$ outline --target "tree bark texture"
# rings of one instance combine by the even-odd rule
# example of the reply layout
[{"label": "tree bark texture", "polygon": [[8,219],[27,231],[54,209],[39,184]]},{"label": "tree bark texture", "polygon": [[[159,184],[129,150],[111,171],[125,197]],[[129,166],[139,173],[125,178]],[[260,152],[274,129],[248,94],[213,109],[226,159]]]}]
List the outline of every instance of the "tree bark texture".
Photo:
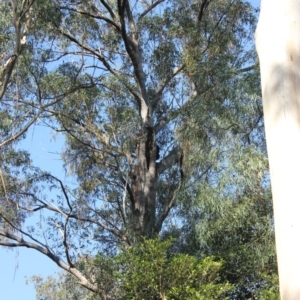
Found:
[{"label": "tree bark texture", "polygon": [[276,247],[278,262],[281,300],[300,300],[300,180],[299,176],[300,166],[300,0],[262,0],[260,16],[256,32],[256,44],[260,62],[262,92],[266,137],[268,152],[273,200],[275,224]]},{"label": "tree bark texture", "polygon": [[147,237],[148,238],[153,237],[155,226],[155,218],[157,175],[156,153],[157,149],[155,139],[155,135],[153,127],[144,126],[137,141],[136,150],[136,163],[132,167],[131,175],[133,195],[132,209],[133,213],[134,230],[138,235]]}]

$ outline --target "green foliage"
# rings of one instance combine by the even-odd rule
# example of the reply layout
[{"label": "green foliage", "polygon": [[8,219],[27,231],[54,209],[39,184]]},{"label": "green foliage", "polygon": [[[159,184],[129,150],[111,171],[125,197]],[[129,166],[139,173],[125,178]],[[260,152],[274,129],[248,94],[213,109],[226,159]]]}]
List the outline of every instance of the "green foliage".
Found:
[{"label": "green foliage", "polygon": [[[64,270],[77,269],[77,275],[63,274],[57,279],[49,277],[45,281],[38,277],[32,278],[36,285],[38,299],[104,299],[108,295],[113,299],[244,299],[251,293],[262,299],[277,299],[277,289],[272,206],[269,180],[257,59],[253,45],[253,36],[256,17],[250,5],[244,1],[216,0],[201,8],[201,1],[191,0],[166,1],[151,7],[152,1],[130,1],[131,6],[118,7],[118,1],[39,0],[35,1],[15,1],[18,13],[22,11],[22,3],[32,4],[20,20],[22,32],[28,40],[19,54],[0,105],[0,119],[1,143],[8,143],[1,147],[0,222],[0,244],[9,246],[7,232],[19,234],[32,244],[41,246],[53,261],[65,261]],[[27,152],[19,150],[19,143],[32,124],[42,125],[65,138],[61,155],[68,179],[57,178],[33,165]],[[0,68],[13,54],[18,42],[9,1],[1,1],[0,6]],[[149,166],[139,173],[134,172],[146,159],[146,150],[141,147],[144,131],[149,129],[142,114],[143,106],[147,106],[147,112],[154,135],[153,141],[160,147],[160,159],[155,162],[155,179],[149,180]],[[160,235],[158,239],[143,239],[135,220],[151,210],[152,215],[143,224]],[[23,227],[37,212],[42,225]],[[154,195],[146,206],[142,193]],[[11,237],[18,247],[18,239]]]},{"label": "green foliage", "polygon": [[99,291],[99,295],[91,295],[87,294],[83,296],[83,289],[68,275],[60,275],[57,279],[50,277],[43,281],[40,277],[35,277],[31,278],[30,282],[34,282],[36,287],[38,300],[63,299],[98,299],[102,299],[101,294],[106,294],[112,299],[145,299],[178,300],[182,299],[193,300],[201,299],[206,300],[219,298],[226,299],[225,293],[231,289],[231,285],[225,282],[221,282],[220,273],[224,266],[224,262],[213,257],[207,257],[203,260],[199,260],[192,256],[184,254],[178,254],[172,253],[170,248],[173,242],[172,240],[161,241],[157,239],[145,240],[140,244],[128,249],[123,249],[116,257],[108,257],[102,254],[98,254],[94,259],[82,258],[78,263],[79,269],[88,277],[98,284]]},{"label": "green foliage", "polygon": [[90,299],[91,295],[87,290],[81,288],[81,286],[69,276],[65,276],[65,274],[61,273],[55,278],[53,277],[48,277],[45,279],[39,276],[34,276],[27,281],[27,285],[33,283],[35,287],[36,291],[36,300],[86,300]]},{"label": "green foliage", "polygon": [[[186,241],[188,245],[193,245],[193,249],[198,249],[198,255],[203,256],[212,255],[224,259],[225,265],[222,276],[236,287],[235,291],[236,299],[244,297],[259,286],[266,294],[268,289],[264,284],[266,275],[277,273],[272,210],[271,192],[269,188],[266,159],[255,147],[240,148],[238,144],[228,148],[230,160],[224,154],[226,166],[215,179],[213,189],[209,181],[205,180],[198,185],[197,196],[186,206],[181,206],[181,216],[187,220],[184,226],[187,231]],[[189,253],[192,247],[187,245]],[[275,290],[279,286],[273,285]]]},{"label": "green foliage", "polygon": [[192,256],[181,254],[175,255],[168,252],[172,242],[171,240],[162,242],[156,239],[154,240],[146,240],[141,244],[125,251],[117,258],[121,266],[121,271],[119,274],[122,285],[125,291],[125,299],[209,299],[214,299],[228,290],[230,286],[225,283],[219,284],[219,272],[223,265],[223,261],[217,261],[212,257],[208,257],[201,261]]},{"label": "green foliage", "polygon": [[263,281],[263,285],[262,287],[257,289],[257,290],[254,294],[257,299],[267,300],[271,300],[274,299],[279,300],[280,298],[279,291],[279,287],[278,276],[275,274],[271,274],[273,275],[263,275],[262,277]]}]

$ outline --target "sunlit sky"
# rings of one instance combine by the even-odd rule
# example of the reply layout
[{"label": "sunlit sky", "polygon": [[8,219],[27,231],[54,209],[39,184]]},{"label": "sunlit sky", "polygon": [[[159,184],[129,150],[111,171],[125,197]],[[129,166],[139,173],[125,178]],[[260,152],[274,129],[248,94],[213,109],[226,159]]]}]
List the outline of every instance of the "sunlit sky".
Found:
[{"label": "sunlit sky", "polygon": [[[26,284],[26,278],[29,278],[34,275],[39,275],[43,277],[54,275],[59,271],[58,267],[48,258],[34,250],[30,249],[9,249],[0,247],[0,300],[19,300],[23,299],[28,300],[35,300],[35,290],[32,284]],[[62,144],[62,139],[58,136],[56,140],[49,140],[49,134],[45,134],[45,129],[38,127],[33,127],[28,134],[26,139],[21,148],[28,150],[31,153],[33,161],[44,169],[60,176],[64,173],[58,155],[53,152],[58,151],[57,146]],[[250,0],[249,2],[257,8],[260,4],[260,0]]]}]

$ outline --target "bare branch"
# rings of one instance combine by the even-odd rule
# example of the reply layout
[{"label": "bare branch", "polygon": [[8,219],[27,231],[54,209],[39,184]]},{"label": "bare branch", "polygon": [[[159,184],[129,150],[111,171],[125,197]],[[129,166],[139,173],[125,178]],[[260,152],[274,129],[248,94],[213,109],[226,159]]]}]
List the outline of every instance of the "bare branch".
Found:
[{"label": "bare branch", "polygon": [[43,111],[41,108],[32,119],[17,133],[11,136],[11,137],[4,141],[0,144],[0,148],[19,138],[21,136],[28,130],[31,125],[35,123],[35,122],[39,117]]},{"label": "bare branch", "polygon": [[9,223],[9,227],[10,225],[12,229],[28,237],[35,242],[40,245],[46,247],[43,243],[36,239],[31,235],[20,228],[13,222],[10,220],[5,216],[1,213],[0,212],[0,216],[8,225]]},{"label": "bare branch", "polygon": [[169,202],[165,207],[163,211],[159,217],[155,226],[155,232],[158,233],[160,232],[162,227],[163,223],[169,214],[170,211],[174,205],[176,199],[180,190],[181,190],[182,184],[183,183],[182,179],[181,179],[178,185],[178,186],[174,192],[172,197]]},{"label": "bare branch", "polygon": [[97,286],[90,283],[84,275],[78,270],[68,265],[64,262],[56,255],[52,252],[46,247],[41,246],[35,243],[29,242],[18,236],[7,231],[0,230],[0,236],[7,238],[11,240],[15,241],[15,243],[6,241],[4,240],[0,240],[0,245],[8,247],[25,247],[29,248],[34,249],[45,255],[58,265],[60,267],[66,271],[72,274],[80,280],[80,284],[90,290],[94,292],[98,292]]},{"label": "bare branch", "polygon": [[[148,106],[148,98],[146,90],[146,86],[145,75],[143,70],[139,47],[138,46],[138,42],[137,35],[134,22],[132,17],[129,11],[128,4],[129,6],[128,0],[118,0],[118,9],[121,25],[121,32],[122,36],[125,46],[127,52],[133,65],[134,71],[135,76],[140,89],[140,92],[142,96],[141,100],[139,104],[141,110],[144,106]],[[127,14],[129,14],[130,22],[132,33],[132,37],[130,38],[127,33],[126,29],[125,14],[125,9],[127,10]]]},{"label": "bare branch", "polygon": [[69,252],[69,247],[67,241],[67,228],[69,219],[73,209],[70,202],[66,189],[61,180],[54,176],[50,174],[47,174],[47,176],[59,182],[61,188],[68,205],[69,209],[69,213],[66,213],[66,218],[64,226],[63,235],[63,243],[65,251],[65,256],[66,254],[67,261],[71,267],[75,267],[74,266],[71,260]]},{"label": "bare branch", "polygon": [[150,5],[145,11],[140,14],[139,19],[141,19],[153,9],[158,5],[166,0],[159,0],[155,2]]},{"label": "bare branch", "polygon": [[[20,16],[20,20],[25,17],[26,13],[28,13],[36,0],[33,0],[29,1],[23,0],[22,3],[21,13]],[[25,5],[26,3],[27,7],[25,9]]]},{"label": "bare branch", "polygon": [[93,14],[93,13],[77,9],[69,7],[70,6],[59,6],[60,9],[62,9],[76,12],[80,14],[89,16],[96,19],[102,20],[111,25],[119,32],[121,31],[121,29],[119,25],[112,20],[108,18],[103,15],[97,10],[97,14]]},{"label": "bare branch", "polygon": [[171,167],[175,164],[179,162],[182,154],[182,150],[178,147],[175,147],[159,164],[158,162],[157,170],[159,175],[163,173],[163,172]]},{"label": "bare branch", "polygon": [[198,20],[200,23],[203,17],[204,11],[204,9],[206,9],[207,8],[211,1],[212,0],[202,0],[201,6],[199,12],[198,16]]},{"label": "bare branch", "polygon": [[244,72],[252,71],[254,69],[259,66],[259,62],[258,61],[254,63],[256,64],[254,64],[249,66],[238,70],[237,72],[243,73]]},{"label": "bare branch", "polygon": [[108,71],[118,79],[128,90],[134,97],[137,101],[137,102],[140,106],[143,100],[142,95],[141,95],[137,92],[124,81],[118,72],[114,70],[105,58],[99,51],[95,50],[88,46],[78,41],[75,37],[70,34],[65,32],[62,29],[58,28],[57,29],[62,35],[66,37],[77,45],[81,48],[89,52],[95,56],[101,61]]},{"label": "bare branch", "polygon": [[[29,12],[35,0],[30,1],[22,1],[21,13],[17,13],[17,2],[12,0],[13,16],[13,23],[15,28],[15,32],[16,40],[14,54],[10,56],[2,68],[0,68],[0,102],[3,97],[6,90],[14,68],[20,55],[25,47],[26,43],[26,38],[25,34],[27,34],[28,28],[30,26],[31,18],[29,17],[23,22],[24,28],[22,33],[21,31],[22,27],[21,25],[22,19],[24,19],[26,14]],[[24,6],[26,2],[26,7]]]},{"label": "bare branch", "polygon": [[[113,225],[114,224],[109,223],[110,227],[103,223],[98,221],[98,220],[87,217],[82,217],[76,214],[65,211],[63,208],[59,208],[55,206],[51,205],[50,205],[39,199],[34,195],[30,193],[24,193],[22,194],[30,196],[32,197],[37,201],[41,203],[43,205],[36,207],[38,208],[29,208],[18,205],[19,208],[20,209],[30,212],[39,211],[37,210],[45,209],[61,214],[67,218],[71,218],[82,222],[87,222],[98,226],[111,233],[117,237],[128,245],[131,245],[130,241],[124,233],[123,233]],[[9,223],[15,230],[20,231],[20,229],[14,226],[8,221]],[[43,175],[47,177],[50,176],[54,179],[55,177],[49,174],[45,174]],[[12,204],[17,205],[17,204],[12,201],[10,201]],[[23,232],[22,233],[26,235],[28,234],[24,232]],[[32,239],[34,238],[30,236],[31,240]],[[105,221],[108,223],[106,219]],[[91,209],[90,207],[87,208]],[[116,228],[111,228],[114,227]]]},{"label": "bare branch", "polygon": [[65,96],[74,92],[84,87],[85,88],[89,87],[85,85],[81,85],[70,89],[67,93],[63,94],[53,101],[45,105],[41,106],[36,114],[20,131],[1,143],[0,146],[0,148],[17,139],[23,135],[30,127],[30,126],[36,122],[36,121],[40,116],[46,109],[47,108],[53,105],[58,103],[59,101],[63,100]]},{"label": "bare branch", "polygon": [[99,51],[95,50],[88,46],[82,43],[72,35],[68,33],[63,31],[61,28],[57,28],[57,29],[61,34],[80,47],[85,50],[86,50],[96,56],[103,64],[107,69],[108,71],[114,75],[118,75],[105,58]]},{"label": "bare branch", "polygon": [[152,107],[155,108],[160,100],[161,98],[162,93],[164,89],[171,80],[179,73],[185,68],[185,64],[182,64],[173,70],[172,74],[171,74],[168,76],[163,80],[162,81],[159,87],[156,91],[156,95],[152,104]]},{"label": "bare branch", "polygon": [[94,219],[81,217],[75,214],[73,214],[69,217],[79,221],[92,223],[97,225],[101,227],[109,232],[113,234],[128,245],[131,245],[130,241],[126,235],[124,234],[119,230],[115,228],[112,228],[106,225],[95,220]]},{"label": "bare branch", "polygon": [[[182,166],[180,166],[181,178],[180,182],[178,186],[174,192],[172,197],[168,203],[166,205],[160,216],[159,216],[155,227],[155,231],[158,233],[159,233],[162,227],[163,223],[169,214],[170,211],[174,205],[177,197],[181,189],[183,182],[183,173]],[[202,177],[210,170],[212,166],[210,165],[205,169],[197,179],[197,180],[201,180]],[[182,160],[182,155],[181,158]]]},{"label": "bare branch", "polygon": [[0,94],[0,101],[3,97],[5,92],[11,76],[13,70],[17,60],[18,55],[16,54],[11,55],[4,65],[0,70],[0,87],[1,85]]},{"label": "bare branch", "polygon": [[114,18],[115,20],[115,15],[113,11],[109,5],[103,0],[100,0],[100,1],[105,7],[111,16],[113,20]]}]

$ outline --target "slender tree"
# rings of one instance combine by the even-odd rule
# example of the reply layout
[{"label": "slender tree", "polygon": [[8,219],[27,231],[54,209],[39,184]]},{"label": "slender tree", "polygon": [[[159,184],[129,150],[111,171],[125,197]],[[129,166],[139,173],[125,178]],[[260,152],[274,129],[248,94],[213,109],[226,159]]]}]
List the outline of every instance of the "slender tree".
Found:
[{"label": "slender tree", "polygon": [[300,148],[300,100],[299,96],[300,88],[299,68],[300,58],[300,40],[299,36],[300,24],[300,2],[296,0],[280,1],[262,0],[260,16],[256,34],[256,43],[260,62],[262,91],[268,152],[274,208],[276,244],[279,272],[281,299],[299,299],[300,295],[300,260],[299,256],[300,246],[299,238],[300,228],[299,214],[300,210],[300,193],[297,173],[300,166],[299,152]]}]

